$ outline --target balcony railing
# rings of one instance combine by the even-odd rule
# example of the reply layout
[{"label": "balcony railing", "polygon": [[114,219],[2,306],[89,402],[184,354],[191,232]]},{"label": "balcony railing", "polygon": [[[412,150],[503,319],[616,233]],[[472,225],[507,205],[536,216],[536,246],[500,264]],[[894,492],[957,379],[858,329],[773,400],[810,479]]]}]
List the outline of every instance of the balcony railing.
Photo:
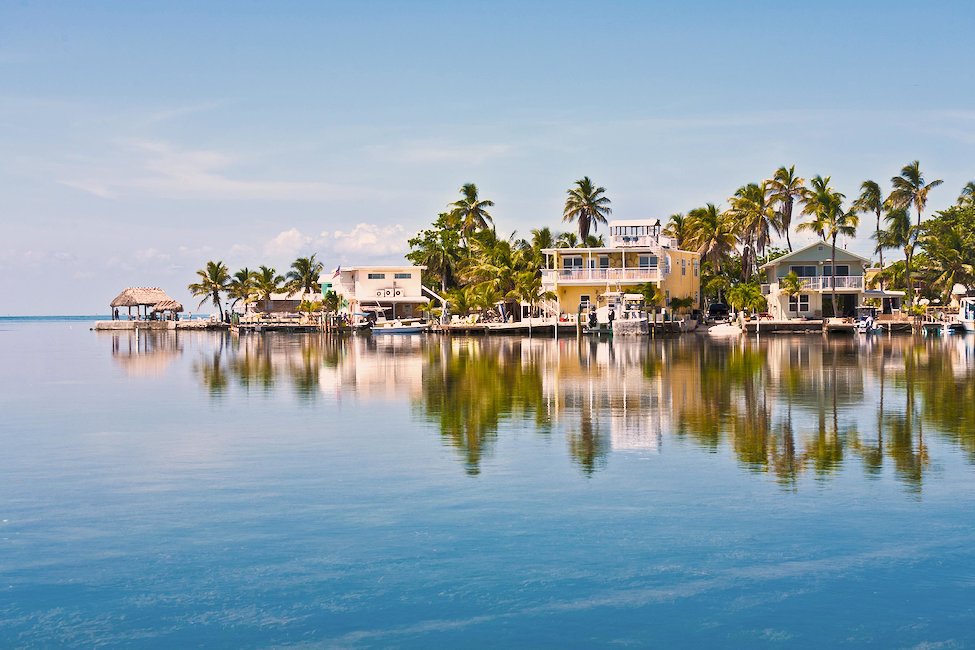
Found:
[{"label": "balcony railing", "polygon": [[[802,290],[811,291],[832,291],[832,276],[823,276],[821,277],[805,277],[799,278]],[[836,290],[861,290],[865,287],[863,276],[836,276]],[[767,294],[773,292],[778,291],[780,287],[780,283],[774,283],[770,285],[762,285],[763,294]]]},{"label": "balcony railing", "polygon": [[542,271],[542,280],[544,284],[553,284],[557,282],[592,281],[603,282],[626,281],[644,282],[659,281],[662,277],[660,267],[631,268],[580,268],[551,270],[547,269]]}]

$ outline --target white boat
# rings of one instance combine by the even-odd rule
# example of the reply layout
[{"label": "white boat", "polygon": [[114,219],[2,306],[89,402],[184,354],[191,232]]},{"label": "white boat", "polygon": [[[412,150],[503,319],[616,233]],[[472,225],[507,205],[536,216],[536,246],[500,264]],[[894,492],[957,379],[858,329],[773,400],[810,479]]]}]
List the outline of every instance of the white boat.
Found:
[{"label": "white boat", "polygon": [[727,337],[740,336],[742,333],[742,328],[737,323],[729,322],[727,323],[719,323],[708,328],[707,333],[709,336],[718,337]]},{"label": "white boat", "polygon": [[963,326],[965,331],[969,333],[975,332],[975,297],[965,297],[960,300],[959,307],[958,322]]},{"label": "white boat", "polygon": [[399,319],[393,320],[379,319],[372,326],[370,331],[374,334],[417,334],[427,332],[430,326],[418,319],[408,319],[404,321]]}]

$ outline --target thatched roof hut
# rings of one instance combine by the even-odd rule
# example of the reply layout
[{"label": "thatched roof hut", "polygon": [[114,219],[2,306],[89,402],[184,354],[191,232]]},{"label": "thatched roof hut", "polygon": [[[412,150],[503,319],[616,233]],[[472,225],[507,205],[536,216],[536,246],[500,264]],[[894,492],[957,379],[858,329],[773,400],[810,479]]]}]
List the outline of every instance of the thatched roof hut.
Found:
[{"label": "thatched roof hut", "polygon": [[[117,312],[118,307],[127,308],[130,320],[133,306],[135,307],[137,318],[149,317],[150,311],[158,314],[169,312],[174,316],[183,310],[183,306],[172,298],[161,289],[152,287],[132,287],[124,290],[110,303],[110,307]],[[140,307],[142,312],[140,317]]]},{"label": "thatched roof hut", "polygon": [[156,303],[151,311],[159,313],[168,312],[178,313],[183,311],[183,305],[175,300],[170,299]]},{"label": "thatched roof hut", "polygon": [[111,308],[122,307],[147,306],[152,307],[159,303],[167,301],[172,302],[176,302],[162,290],[158,288],[136,288],[128,288],[121,292],[110,304]]}]

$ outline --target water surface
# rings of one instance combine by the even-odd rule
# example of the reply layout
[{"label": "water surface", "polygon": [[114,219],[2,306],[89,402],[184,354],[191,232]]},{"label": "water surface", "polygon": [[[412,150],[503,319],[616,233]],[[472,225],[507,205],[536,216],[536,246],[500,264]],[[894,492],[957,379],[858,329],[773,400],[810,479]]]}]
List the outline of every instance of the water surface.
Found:
[{"label": "water surface", "polygon": [[402,337],[327,340],[315,336],[89,332],[85,322],[0,321],[0,446],[0,646],[107,646],[588,647],[596,645],[778,647],[967,647],[975,635],[975,339],[768,337],[737,342],[712,342],[700,337],[594,343],[571,340]]}]

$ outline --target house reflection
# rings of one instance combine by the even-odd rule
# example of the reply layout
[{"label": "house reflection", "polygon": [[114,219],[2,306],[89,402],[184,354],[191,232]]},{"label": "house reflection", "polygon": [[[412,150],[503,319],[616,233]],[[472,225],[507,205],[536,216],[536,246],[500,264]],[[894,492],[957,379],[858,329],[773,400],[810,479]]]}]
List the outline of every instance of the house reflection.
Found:
[{"label": "house reflection", "polygon": [[786,488],[796,489],[803,475],[825,481],[843,471],[863,471],[869,478],[891,473],[912,490],[919,491],[931,466],[931,437],[960,449],[975,464],[975,350],[971,338],[849,337],[754,337],[730,342],[691,337],[607,341],[428,336],[327,338],[319,335],[215,336],[192,346],[169,332],[140,333],[112,333],[112,355],[130,375],[161,372],[188,347],[197,354],[193,366],[201,385],[216,399],[232,391],[269,393],[285,391],[305,402],[339,397],[367,402],[407,401],[416,420],[430,423],[472,476],[480,473],[504,432],[521,428],[542,436],[563,436],[566,454],[584,475],[595,476],[619,454],[661,454],[670,445],[692,446],[709,453],[730,453],[746,471],[769,476]]}]

